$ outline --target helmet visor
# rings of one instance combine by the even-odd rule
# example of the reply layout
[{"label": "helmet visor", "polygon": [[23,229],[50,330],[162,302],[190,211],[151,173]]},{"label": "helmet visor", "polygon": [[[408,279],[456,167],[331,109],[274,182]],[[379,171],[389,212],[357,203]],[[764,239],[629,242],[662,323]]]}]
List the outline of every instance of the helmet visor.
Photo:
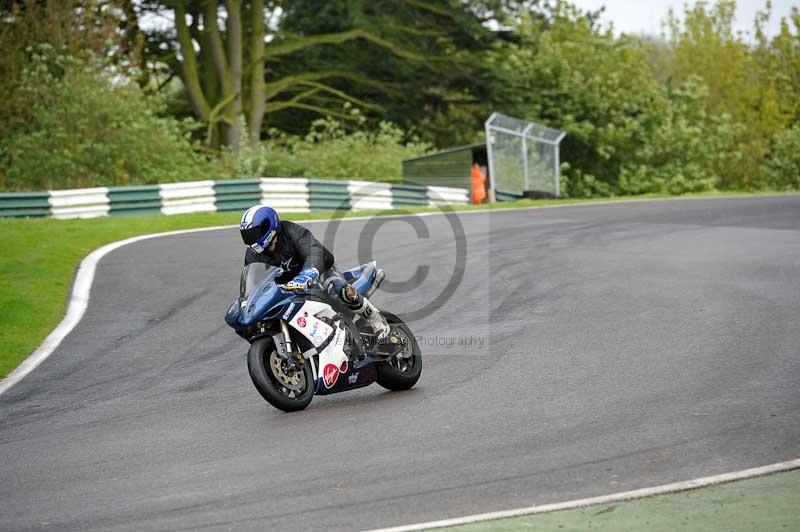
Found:
[{"label": "helmet visor", "polygon": [[259,239],[262,235],[261,231],[259,227],[252,227],[247,229],[241,229],[240,232],[243,240],[246,245],[251,246],[257,243]]},{"label": "helmet visor", "polygon": [[[251,249],[257,253],[261,253],[268,249],[275,238],[277,233],[275,230],[272,230],[267,233],[259,238],[254,242],[248,244]],[[243,233],[243,240],[245,237]]]}]

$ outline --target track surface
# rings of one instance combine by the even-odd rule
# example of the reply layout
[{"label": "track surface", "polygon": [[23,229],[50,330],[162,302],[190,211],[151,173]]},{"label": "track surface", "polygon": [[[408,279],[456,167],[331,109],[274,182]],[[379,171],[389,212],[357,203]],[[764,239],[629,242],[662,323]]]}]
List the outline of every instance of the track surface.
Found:
[{"label": "track surface", "polygon": [[[116,250],[100,262],[86,316],[51,357],[0,398],[0,530],[350,530],[409,523],[599,495],[731,471],[800,457],[800,196],[656,202],[461,215],[468,250],[463,281],[445,307],[412,325],[427,355],[422,380],[412,392],[388,393],[377,387],[315,399],[307,411],[289,415],[270,408],[252,388],[243,356],[247,344],[226,328],[221,318],[237,288],[242,249],[235,229],[147,240]],[[402,314],[423,306],[441,292],[455,267],[453,231],[442,215],[422,218],[431,235],[422,239],[404,219],[391,219],[378,229],[373,253],[396,282],[410,278],[419,264],[433,267],[421,286],[405,294],[376,293],[375,303]],[[352,221],[340,226],[334,247],[340,265],[357,264],[357,241],[376,231],[365,221]],[[309,226],[321,238],[325,224]],[[458,339],[472,337],[472,346],[458,345]]]}]

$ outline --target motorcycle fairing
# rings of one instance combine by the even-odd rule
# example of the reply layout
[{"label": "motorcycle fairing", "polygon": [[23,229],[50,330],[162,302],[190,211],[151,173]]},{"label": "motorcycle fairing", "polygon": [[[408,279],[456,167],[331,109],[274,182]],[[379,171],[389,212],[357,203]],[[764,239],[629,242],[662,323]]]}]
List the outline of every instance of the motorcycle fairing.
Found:
[{"label": "motorcycle fairing", "polygon": [[321,317],[330,318],[334,318],[336,314],[329,305],[320,301],[310,300],[305,300],[288,322],[293,327],[313,345],[319,348],[330,336],[333,332],[333,327],[320,319]]},{"label": "motorcycle fairing", "polygon": [[377,371],[373,360],[369,360],[369,362],[363,361],[357,364],[350,363],[347,373],[338,373],[338,379],[330,389],[325,386],[321,377],[317,380],[317,386],[315,392],[316,395],[327,395],[366,386],[374,382],[377,377]]},{"label": "motorcycle fairing", "polygon": [[309,341],[314,346],[321,349],[318,356],[317,381],[317,391],[321,392],[332,389],[339,380],[339,375],[349,373],[349,360],[344,351],[346,335],[345,330],[339,326],[334,327],[322,321],[321,317],[333,319],[337,315],[328,304],[318,301],[306,300],[290,320],[289,324]]}]

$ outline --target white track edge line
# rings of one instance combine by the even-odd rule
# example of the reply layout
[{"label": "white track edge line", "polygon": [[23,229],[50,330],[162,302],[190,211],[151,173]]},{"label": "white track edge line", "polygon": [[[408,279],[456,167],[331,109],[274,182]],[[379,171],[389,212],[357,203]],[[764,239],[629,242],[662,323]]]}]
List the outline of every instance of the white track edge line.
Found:
[{"label": "white track edge line", "polygon": [[136,236],[108,244],[93,251],[81,261],[76,274],[66,315],[59,324],[45,339],[40,346],[0,383],[0,396],[21,380],[46,359],[60,344],[65,337],[75,328],[82,318],[88,305],[90,292],[98,262],[107,254],[123,246],[144,240],[165,236],[170,236],[189,233],[222,229],[230,226],[217,226],[213,227],[173,231]]},{"label": "white track edge line", "polygon": [[[66,315],[59,324],[45,339],[40,346],[6,377],[0,381],[0,396],[8,390],[44,361],[60,344],[67,335],[75,328],[82,318],[88,305],[90,291],[97,265],[100,259],[110,252],[126,245],[153,238],[232,228],[236,225],[226,225],[200,228],[170,231],[136,236],[108,244],[95,250],[82,260],[78,267]],[[773,194],[771,195],[743,196],[679,197],[636,199],[628,199],[560,204],[556,205],[539,205],[502,209],[491,209],[459,210],[432,212],[386,215],[381,218],[396,218],[412,216],[420,217],[449,214],[499,213],[523,210],[600,205],[654,201],[664,201],[706,199],[728,199],[762,197],[775,197],[792,196],[796,194]],[[367,220],[376,216],[363,216],[323,219],[296,220],[305,223],[338,222]]]},{"label": "white track edge line", "polygon": [[407,532],[457,526],[501,519],[525,516],[581,508],[589,506],[619,502],[673,493],[776,473],[788,471],[800,468],[800,458],[788,461],[733,472],[652,487],[594,497],[503,511],[493,512],[428,522],[370,530],[369,532]]}]

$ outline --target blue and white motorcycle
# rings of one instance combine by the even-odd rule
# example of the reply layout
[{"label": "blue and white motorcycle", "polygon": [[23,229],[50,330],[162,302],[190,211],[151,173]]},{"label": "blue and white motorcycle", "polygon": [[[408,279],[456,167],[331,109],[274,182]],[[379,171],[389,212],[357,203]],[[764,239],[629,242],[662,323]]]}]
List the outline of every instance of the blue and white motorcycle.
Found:
[{"label": "blue and white motorcycle", "polygon": [[[239,296],[229,309],[225,317],[226,323],[251,344],[248,354],[248,367],[253,383],[265,400],[275,407],[287,412],[301,410],[308,406],[315,395],[325,395],[363,387],[375,382],[390,390],[407,390],[415,385],[421,375],[422,359],[419,347],[409,327],[397,316],[388,312],[382,312],[390,326],[390,334],[379,342],[368,324],[335,299],[329,297],[317,282],[301,293],[284,290],[277,282],[285,270],[262,263],[251,263],[242,270]],[[365,297],[369,297],[378,287],[384,276],[374,261],[342,273],[346,280]]]}]

